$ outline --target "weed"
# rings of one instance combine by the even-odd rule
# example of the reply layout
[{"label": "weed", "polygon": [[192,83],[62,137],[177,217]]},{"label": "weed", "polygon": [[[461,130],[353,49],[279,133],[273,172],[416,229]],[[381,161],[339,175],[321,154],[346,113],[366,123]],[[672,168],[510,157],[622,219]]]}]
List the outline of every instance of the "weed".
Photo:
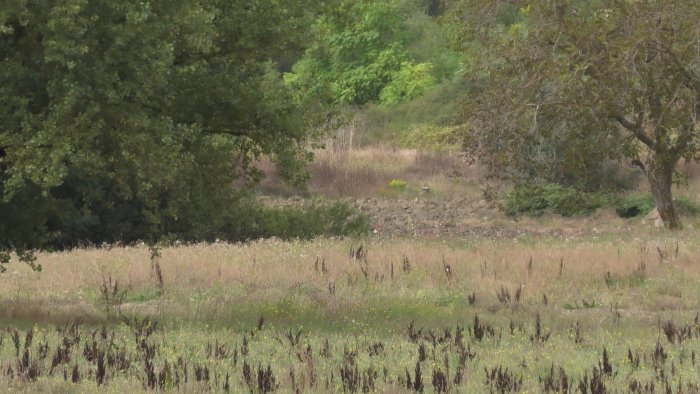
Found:
[{"label": "weed", "polygon": [[630,393],[637,394],[641,394],[652,393],[656,392],[655,385],[654,381],[648,381],[642,384],[638,379],[634,378],[636,379],[631,380],[628,387]]},{"label": "weed", "polygon": [[352,248],[351,246],[349,253],[350,258],[355,261],[359,261],[366,260],[367,258],[367,254],[368,250],[364,249],[364,245],[360,245],[356,248]]},{"label": "weed", "polygon": [[411,264],[408,258],[409,257],[403,256],[402,261],[402,269],[404,273],[409,273],[411,270]]},{"label": "weed", "polygon": [[559,367],[555,370],[554,364],[551,364],[550,368],[547,374],[538,378],[543,391],[546,393],[552,392],[561,393],[568,393],[570,389],[570,379],[563,367]]},{"label": "weed", "polygon": [[514,294],[514,298],[516,303],[519,303],[521,299],[522,292],[523,286],[521,285],[519,285],[515,291]]},{"label": "weed", "polygon": [[[682,326],[677,326],[672,320],[668,320],[663,324],[662,329],[669,343],[674,344],[681,344],[685,340],[693,338],[694,334],[694,327],[690,325]],[[695,328],[695,332],[697,332],[697,322]]]},{"label": "weed", "polygon": [[384,344],[380,342],[376,342],[374,343],[368,347],[368,353],[370,357],[374,357],[380,355],[384,350]]},{"label": "weed", "polygon": [[607,389],[605,383],[602,372],[599,368],[593,367],[591,377],[588,376],[588,372],[585,373],[584,377],[580,379],[578,384],[578,388],[581,393],[602,394],[606,393]]},{"label": "weed", "polygon": [[424,386],[422,376],[421,366],[420,362],[417,362],[415,367],[415,371],[414,376],[412,387],[408,387],[413,389],[413,391],[422,393],[424,390]]},{"label": "weed", "polygon": [[498,301],[503,304],[507,304],[510,303],[511,299],[511,295],[509,291],[509,290],[502,286],[501,285],[500,291],[496,293]]},{"label": "weed", "polygon": [[149,246],[150,254],[150,258],[151,266],[155,280],[156,287],[159,293],[162,294],[164,287],[164,281],[161,267],[159,261],[161,255],[160,246],[156,245]]},{"label": "weed", "polygon": [[444,272],[449,283],[450,280],[451,282],[452,276],[452,269],[450,265],[445,262],[444,256],[443,255],[442,263]]},{"label": "weed", "polygon": [[661,371],[668,357],[667,353],[659,341],[657,339],[656,345],[653,352],[651,356],[652,364],[654,370],[658,372]]},{"label": "weed", "polygon": [[639,353],[636,352],[633,354],[631,349],[628,348],[628,355],[627,353],[628,360],[633,369],[639,369],[640,365],[640,357]]},{"label": "weed", "polygon": [[405,180],[399,179],[393,179],[388,184],[389,188],[396,192],[401,192],[405,191],[407,186],[407,182]]},{"label": "weed", "polygon": [[472,331],[474,338],[480,341],[485,337],[483,336],[488,336],[495,337],[495,331],[491,325],[480,322],[478,315],[475,315],[474,320],[473,329]]},{"label": "weed", "polygon": [[432,384],[436,392],[441,393],[447,393],[450,388],[449,377],[447,373],[442,371],[439,367],[433,368],[432,379]]},{"label": "weed", "polygon": [[345,357],[343,364],[340,368],[340,374],[344,392],[350,392],[354,393],[359,391],[361,382],[361,377],[358,368],[357,362],[355,357]]},{"label": "weed", "polygon": [[580,322],[581,321],[576,321],[573,327],[574,337],[574,342],[578,345],[582,344],[584,340],[582,332],[582,326]]},{"label": "weed", "polygon": [[102,284],[100,288],[101,299],[104,306],[105,313],[110,320],[114,315],[114,308],[116,307],[118,312],[121,313],[120,308],[126,296],[126,290],[119,289],[119,285],[117,280],[112,281],[111,273],[106,276],[102,275]]},{"label": "weed", "polygon": [[476,304],[476,294],[473,292],[469,294],[467,298],[468,298],[468,300],[469,306],[473,306],[472,307]]},{"label": "weed", "polygon": [[603,353],[603,359],[602,364],[599,369],[603,371],[604,374],[608,376],[612,376],[613,374],[613,367],[610,361],[608,353],[607,348],[604,348]]},{"label": "weed", "polygon": [[604,277],[605,282],[608,288],[610,288],[614,286],[616,282],[609,271],[607,271]]},{"label": "weed", "polygon": [[257,392],[262,393],[268,393],[274,391],[279,387],[279,383],[277,382],[270,365],[269,364],[265,370],[261,365],[258,366],[257,379]]},{"label": "weed", "polygon": [[508,370],[508,368],[504,368],[500,365],[499,365],[490,369],[484,368],[486,377],[485,381],[485,385],[488,386],[491,392],[506,393],[515,392],[519,392],[523,384],[523,379],[522,375],[518,376],[514,373]]},{"label": "weed", "polygon": [[530,338],[531,342],[535,343],[545,343],[549,339],[551,332],[543,332],[541,324],[540,313],[539,315],[539,311],[536,316],[534,331],[534,334]]},{"label": "weed", "polygon": [[422,337],[422,331],[423,329],[421,328],[417,330],[416,329],[414,325],[415,321],[413,320],[409,323],[408,330],[408,336],[410,341],[415,343],[416,342]]}]

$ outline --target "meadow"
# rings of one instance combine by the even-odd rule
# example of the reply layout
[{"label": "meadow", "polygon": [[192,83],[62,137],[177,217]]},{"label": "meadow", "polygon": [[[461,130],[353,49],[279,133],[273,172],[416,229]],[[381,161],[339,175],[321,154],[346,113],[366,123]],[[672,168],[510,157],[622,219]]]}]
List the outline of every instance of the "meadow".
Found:
[{"label": "meadow", "polygon": [[699,392],[700,335],[699,237],[692,231],[676,234],[638,229],[630,233],[577,238],[523,237],[515,239],[365,238],[282,242],[274,239],[241,244],[220,243],[150,248],[143,246],[107,246],[38,255],[41,273],[13,263],[0,288],[0,322],[8,328],[0,333],[0,384],[6,392],[92,392],[98,388],[108,392],[155,390],[237,392],[623,392]]},{"label": "meadow", "polygon": [[0,392],[37,392],[434,393],[700,393],[700,124],[697,113],[700,108],[700,2],[415,0],[239,1],[9,1],[0,12],[0,344]]}]

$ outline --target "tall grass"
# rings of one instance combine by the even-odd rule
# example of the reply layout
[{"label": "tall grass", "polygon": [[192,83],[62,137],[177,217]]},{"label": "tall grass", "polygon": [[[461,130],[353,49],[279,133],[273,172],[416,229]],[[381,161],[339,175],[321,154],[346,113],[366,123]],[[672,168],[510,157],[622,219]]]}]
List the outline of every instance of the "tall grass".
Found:
[{"label": "tall grass", "polygon": [[[96,248],[37,255],[45,271],[39,274],[22,265],[14,265],[0,287],[0,319],[11,328],[0,333],[0,388],[26,391],[93,390],[160,390],[257,392],[280,391],[399,391],[412,390],[468,392],[561,391],[565,387],[605,387],[609,391],[628,391],[651,384],[692,393],[698,382],[700,333],[695,316],[700,307],[700,269],[696,263],[700,240],[693,232],[670,236],[640,232],[634,234],[569,240],[562,238],[470,240],[375,240],[325,239],[287,242],[269,240],[240,244],[216,244],[166,247],[155,253],[145,246]],[[106,310],[105,302],[118,306],[118,312]],[[85,325],[64,324],[81,319]]]},{"label": "tall grass", "polygon": [[309,166],[310,179],[306,190],[298,190],[285,185],[276,175],[272,167],[262,163],[267,175],[259,187],[263,193],[281,195],[313,195],[317,194],[334,197],[370,197],[387,196],[389,189],[388,184],[394,179],[405,180],[411,187],[412,195],[420,195],[423,186],[430,187],[435,197],[448,198],[472,196],[476,199],[479,195],[480,170],[475,166],[469,166],[458,153],[435,153],[404,149],[397,149],[386,146],[376,146],[362,149],[344,150],[323,149],[315,152],[315,159]]}]

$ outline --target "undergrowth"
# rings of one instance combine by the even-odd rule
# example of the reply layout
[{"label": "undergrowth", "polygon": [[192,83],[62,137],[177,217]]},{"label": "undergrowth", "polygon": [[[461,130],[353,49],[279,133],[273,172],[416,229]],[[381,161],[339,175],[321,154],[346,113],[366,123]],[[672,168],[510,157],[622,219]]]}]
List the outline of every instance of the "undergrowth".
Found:
[{"label": "undergrowth", "polygon": [[[578,190],[574,188],[555,184],[547,184],[543,185],[525,185],[517,186],[512,190],[504,195],[502,208],[509,215],[527,214],[533,216],[538,216],[548,212],[565,216],[583,216],[591,214],[600,208],[614,208],[619,217],[628,218],[647,215],[655,208],[655,202],[651,194],[621,196],[613,193],[605,192],[591,193]],[[700,206],[694,201],[684,196],[677,196],[674,200],[678,214],[685,216],[696,216],[700,214]]]},{"label": "undergrowth", "polygon": [[263,238],[276,237],[282,239],[309,239],[319,236],[335,236],[356,235],[369,232],[370,221],[368,217],[345,203],[338,202],[329,206],[288,207],[262,208],[258,210],[254,222],[252,234],[255,238]]}]

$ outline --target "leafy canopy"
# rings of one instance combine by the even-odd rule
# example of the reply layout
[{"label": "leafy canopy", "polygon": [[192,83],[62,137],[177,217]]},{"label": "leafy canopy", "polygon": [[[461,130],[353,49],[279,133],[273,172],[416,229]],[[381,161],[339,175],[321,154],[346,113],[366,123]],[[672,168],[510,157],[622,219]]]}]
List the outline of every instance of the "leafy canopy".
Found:
[{"label": "leafy canopy", "polygon": [[[700,38],[697,34],[697,22],[700,17],[700,3],[691,0],[673,1],[601,1],[566,0],[562,1],[521,1],[517,2],[463,1],[452,17],[463,41],[481,43],[479,73],[483,93],[475,96],[467,108],[468,127],[462,134],[465,149],[488,164],[495,173],[504,174],[511,178],[544,176],[550,179],[575,174],[589,175],[605,159],[631,158],[644,169],[662,218],[672,228],[680,226],[673,208],[671,189],[673,172],[679,159],[697,159],[700,148],[700,125],[697,114],[700,109]],[[518,9],[518,15],[513,15],[513,3]]]},{"label": "leafy canopy", "polygon": [[[314,25],[312,43],[301,60],[294,65],[292,73],[286,74],[285,78],[290,86],[298,90],[300,96],[322,97],[330,103],[360,105],[381,99],[389,103],[418,96],[435,83],[431,75],[431,64],[413,62],[407,49],[407,19],[395,1],[357,1],[343,0],[340,5],[337,13],[321,17]],[[390,85],[389,92],[382,92]]]},{"label": "leafy canopy", "polygon": [[318,119],[310,106],[293,100],[277,69],[276,61],[300,54],[316,10],[329,5],[322,1],[311,7],[304,1],[185,0],[149,1],[68,0],[59,2],[6,0],[0,8],[0,225],[0,260],[7,261],[11,250],[70,246],[80,242],[126,242],[172,235],[190,240],[234,235],[239,195],[258,175],[252,163],[264,154],[276,160],[287,179],[303,180],[303,162],[310,158],[306,148],[310,128]]}]

